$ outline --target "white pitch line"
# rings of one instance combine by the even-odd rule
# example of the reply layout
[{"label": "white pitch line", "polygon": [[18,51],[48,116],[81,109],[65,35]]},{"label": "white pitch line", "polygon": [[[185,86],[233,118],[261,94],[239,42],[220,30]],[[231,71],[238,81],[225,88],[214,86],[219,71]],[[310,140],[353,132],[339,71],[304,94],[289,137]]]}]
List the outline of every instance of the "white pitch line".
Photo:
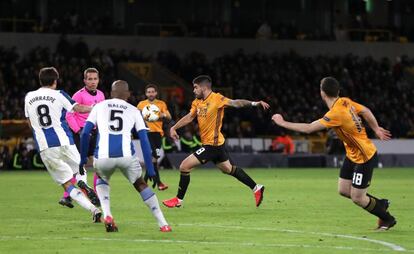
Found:
[{"label": "white pitch line", "polygon": [[[78,237],[77,240],[90,241],[108,241],[121,242],[144,243],[155,243],[178,244],[196,244],[226,246],[237,246],[261,248],[299,248],[328,249],[334,249],[356,251],[388,252],[393,250],[383,249],[363,248],[344,246],[324,246],[320,245],[298,244],[268,244],[245,242],[229,242],[207,241],[176,240],[148,239],[131,239],[109,238]],[[74,238],[68,237],[42,237],[20,236],[0,236],[0,241],[20,240],[53,241],[59,241],[74,240]]]},{"label": "white pitch line", "polygon": [[[414,250],[407,250],[403,247],[389,242],[368,238],[354,236],[350,235],[338,234],[319,232],[312,232],[297,230],[281,229],[273,228],[251,227],[233,226],[227,225],[201,224],[189,224],[183,223],[185,224],[175,224],[178,226],[188,226],[195,227],[193,226],[219,228],[234,229],[248,230],[265,231],[284,232],[289,233],[308,234],[321,235],[335,237],[351,239],[355,240],[364,241],[370,242],[382,245],[389,248],[394,251],[397,251],[414,253]],[[57,221],[52,219],[39,219],[45,221]],[[128,224],[136,224],[129,220]],[[344,248],[353,248],[351,247],[338,246]],[[78,221],[69,221],[73,223]],[[15,218],[17,219],[12,220],[19,220],[19,218]],[[0,238],[1,240],[1,235]],[[304,245],[299,245],[302,246]]]},{"label": "white pitch line", "polygon": [[403,247],[389,242],[373,239],[348,235],[328,233],[318,232],[311,232],[296,230],[292,230],[272,228],[259,228],[251,227],[231,226],[217,225],[211,224],[213,225],[203,224],[177,224],[180,226],[190,226],[195,227],[193,226],[206,227],[220,228],[233,229],[253,230],[262,231],[269,231],[284,232],[291,233],[310,234],[328,236],[351,239],[370,242],[379,244],[387,247],[390,248],[395,251],[408,251]]}]

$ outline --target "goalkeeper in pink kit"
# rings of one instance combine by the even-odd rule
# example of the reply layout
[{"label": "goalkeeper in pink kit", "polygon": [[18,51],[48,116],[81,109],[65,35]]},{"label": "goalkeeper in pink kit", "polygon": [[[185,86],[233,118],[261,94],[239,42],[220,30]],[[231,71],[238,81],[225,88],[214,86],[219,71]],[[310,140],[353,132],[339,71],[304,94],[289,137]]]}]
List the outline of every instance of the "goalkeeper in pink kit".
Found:
[{"label": "goalkeeper in pink kit", "polygon": [[[72,98],[75,102],[85,105],[92,106],[100,102],[105,100],[104,93],[97,89],[99,82],[99,71],[95,68],[89,68],[84,71],[84,82],[85,86],[74,94]],[[66,115],[67,122],[73,133],[74,141],[79,151],[80,149],[80,135],[85,124],[85,122],[89,115],[89,113],[68,113]],[[82,175],[78,174],[79,180],[81,180],[81,186],[78,186],[88,197],[94,205],[99,206],[99,200],[95,192],[87,183],[87,174]],[[96,129],[91,132],[90,145],[88,149],[89,163],[93,162],[92,156],[94,153],[97,135]],[[73,208],[72,200],[66,191],[59,202],[61,205]],[[95,172],[94,177],[94,187],[96,184],[97,176]],[[76,182],[74,178],[72,182]]]}]

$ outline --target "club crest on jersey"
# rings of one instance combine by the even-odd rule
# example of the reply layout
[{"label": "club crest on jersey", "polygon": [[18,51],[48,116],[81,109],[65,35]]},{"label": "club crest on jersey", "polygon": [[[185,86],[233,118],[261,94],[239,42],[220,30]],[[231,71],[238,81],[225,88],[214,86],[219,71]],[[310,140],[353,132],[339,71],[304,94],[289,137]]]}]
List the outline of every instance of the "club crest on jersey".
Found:
[{"label": "club crest on jersey", "polygon": [[326,116],[324,116],[323,119],[324,120],[328,122],[332,120]]},{"label": "club crest on jersey", "polygon": [[206,117],[207,113],[207,107],[203,107],[201,108],[197,108],[197,115],[200,117]]}]

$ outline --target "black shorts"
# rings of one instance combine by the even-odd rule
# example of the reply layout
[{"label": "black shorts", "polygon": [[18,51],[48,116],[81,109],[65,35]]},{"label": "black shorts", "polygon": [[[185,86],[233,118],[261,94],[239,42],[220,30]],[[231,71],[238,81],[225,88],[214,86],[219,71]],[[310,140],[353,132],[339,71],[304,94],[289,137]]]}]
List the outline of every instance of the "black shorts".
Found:
[{"label": "black shorts", "polygon": [[[97,134],[97,130],[95,129],[91,131],[90,136],[88,151],[87,155],[89,156],[93,156],[96,146]],[[80,136],[82,132],[82,128],[78,133],[73,133],[73,138],[76,146],[79,152],[80,152]]]},{"label": "black shorts", "polygon": [[226,161],[230,159],[227,151],[224,144],[219,146],[204,145],[192,154],[203,164],[208,163],[206,162],[211,161],[215,164],[217,164]]},{"label": "black shorts", "polygon": [[162,144],[162,138],[160,133],[158,132],[148,132],[148,138],[151,146],[152,152],[152,156],[157,159],[160,157],[160,153]]},{"label": "black shorts", "polygon": [[344,161],[343,165],[340,170],[340,178],[346,179],[348,180],[352,180],[352,186],[359,189],[364,189],[370,186],[371,179],[373,174],[373,170],[376,166],[378,162],[377,152],[375,153],[370,160],[362,164],[358,164],[353,162],[346,157]]}]

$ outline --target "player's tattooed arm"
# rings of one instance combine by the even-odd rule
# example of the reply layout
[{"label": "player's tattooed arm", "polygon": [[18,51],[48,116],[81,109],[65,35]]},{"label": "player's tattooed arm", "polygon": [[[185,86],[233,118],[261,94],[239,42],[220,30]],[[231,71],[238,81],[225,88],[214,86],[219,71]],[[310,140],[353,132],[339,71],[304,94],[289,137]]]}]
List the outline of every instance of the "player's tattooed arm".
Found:
[{"label": "player's tattooed arm", "polygon": [[264,109],[269,109],[270,107],[271,106],[267,103],[263,101],[255,101],[255,102],[243,99],[234,99],[236,100],[231,100],[228,102],[228,106],[237,108],[246,107],[250,106],[255,107],[261,106]]}]

